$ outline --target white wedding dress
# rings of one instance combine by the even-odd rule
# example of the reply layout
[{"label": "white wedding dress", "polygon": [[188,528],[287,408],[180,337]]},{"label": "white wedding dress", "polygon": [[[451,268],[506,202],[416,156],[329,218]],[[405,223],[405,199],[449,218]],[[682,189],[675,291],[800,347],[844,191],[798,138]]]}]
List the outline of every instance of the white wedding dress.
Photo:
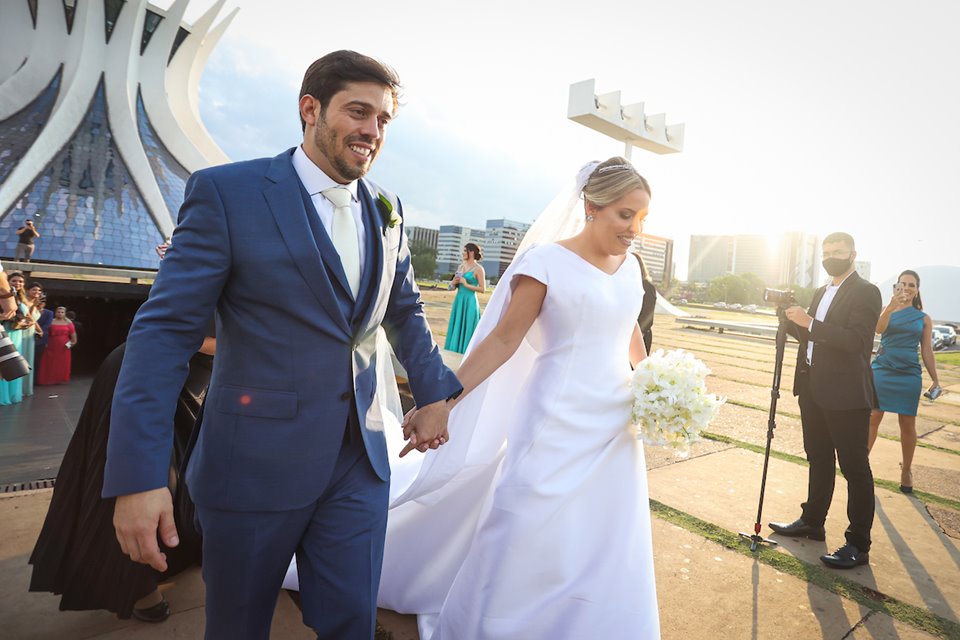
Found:
[{"label": "white wedding dress", "polygon": [[[628,432],[631,398],[628,349],[643,297],[639,264],[630,254],[616,273],[609,275],[558,244],[546,244],[529,249],[514,261],[497,290],[471,346],[487,335],[510,300],[510,280],[524,274],[548,286],[541,313],[518,352],[453,410],[449,424],[450,442],[432,453],[395,461],[379,606],[420,616],[421,640],[527,639],[646,640],[660,638],[643,446]],[[394,427],[387,427],[392,451],[403,445]]]}]

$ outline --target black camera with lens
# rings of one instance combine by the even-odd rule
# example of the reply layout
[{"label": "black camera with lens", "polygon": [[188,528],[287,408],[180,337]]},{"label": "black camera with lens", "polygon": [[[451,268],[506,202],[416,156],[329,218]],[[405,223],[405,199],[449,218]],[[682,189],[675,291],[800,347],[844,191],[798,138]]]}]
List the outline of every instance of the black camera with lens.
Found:
[{"label": "black camera with lens", "polygon": [[764,291],[764,301],[775,306],[784,308],[797,305],[794,291],[789,289],[785,290],[772,289],[768,288]]},{"label": "black camera with lens", "polygon": [[795,297],[795,292],[790,289],[782,290],[766,288],[764,292],[764,301],[776,307],[776,312],[778,317],[781,321],[785,320],[785,310],[791,306],[795,306],[799,304]]},{"label": "black camera with lens", "polygon": [[6,381],[11,381],[28,375],[30,371],[30,366],[17,350],[7,334],[1,327],[0,329],[0,377]]}]

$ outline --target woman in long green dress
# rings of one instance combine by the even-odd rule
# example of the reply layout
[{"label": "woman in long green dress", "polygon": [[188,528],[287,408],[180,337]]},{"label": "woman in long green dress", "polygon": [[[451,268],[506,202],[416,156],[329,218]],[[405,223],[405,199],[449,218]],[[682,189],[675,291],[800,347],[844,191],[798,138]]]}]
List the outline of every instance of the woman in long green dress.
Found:
[{"label": "woman in long green dress", "polygon": [[468,243],[464,246],[463,255],[464,260],[451,283],[451,288],[456,288],[457,292],[453,304],[446,334],[445,349],[459,353],[464,353],[472,337],[480,318],[480,312],[477,294],[485,292],[485,271],[479,262],[482,258],[482,252],[476,243]]},{"label": "woman in long green dress", "polygon": [[894,293],[878,320],[876,332],[881,334],[881,345],[872,364],[873,376],[879,405],[871,413],[868,449],[871,449],[877,437],[880,424],[886,411],[898,414],[902,454],[900,490],[905,493],[913,493],[912,462],[917,441],[916,418],[922,387],[921,369],[918,349],[932,381],[931,391],[939,385],[932,347],[932,322],[929,315],[923,312],[919,286],[919,276],[916,272],[908,270],[900,274]]}]

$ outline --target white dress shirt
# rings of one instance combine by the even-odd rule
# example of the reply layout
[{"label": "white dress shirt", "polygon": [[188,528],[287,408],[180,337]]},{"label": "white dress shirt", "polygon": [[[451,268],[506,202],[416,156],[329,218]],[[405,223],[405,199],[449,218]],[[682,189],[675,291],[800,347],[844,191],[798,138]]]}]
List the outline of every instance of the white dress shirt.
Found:
[{"label": "white dress shirt", "polygon": [[345,185],[341,185],[327,175],[308,158],[300,145],[293,154],[292,161],[295,171],[310,197],[326,232],[330,237],[334,212],[334,205],[320,192],[331,187],[342,186],[348,189],[352,196],[352,203],[351,207],[357,227],[359,252],[359,260],[362,274],[365,260],[365,231],[362,213],[362,206],[358,198],[358,184],[356,180]]},{"label": "white dress shirt", "polygon": [[[838,290],[853,272],[850,273],[838,285],[828,284],[816,310],[815,315],[808,329],[812,335],[814,325],[817,321],[823,322],[834,299]],[[812,365],[814,344],[813,340],[809,340],[807,350],[807,363]]]}]

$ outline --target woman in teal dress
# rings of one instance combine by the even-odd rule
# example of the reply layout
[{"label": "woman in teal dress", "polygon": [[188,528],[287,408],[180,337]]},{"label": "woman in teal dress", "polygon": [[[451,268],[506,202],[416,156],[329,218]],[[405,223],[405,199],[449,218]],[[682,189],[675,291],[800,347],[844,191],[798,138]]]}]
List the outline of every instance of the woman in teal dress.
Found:
[{"label": "woman in teal dress", "polygon": [[24,396],[32,396],[34,391],[34,379],[38,363],[35,356],[36,352],[36,335],[43,332],[39,327],[38,322],[41,316],[41,311],[39,307],[41,297],[43,293],[43,286],[38,282],[34,281],[27,284],[26,289],[26,296],[21,305],[21,310],[25,318],[32,321],[30,325],[26,327],[22,333],[22,341],[23,347],[21,354],[28,363],[31,369],[30,373],[22,379]]},{"label": "woman in teal dress", "polygon": [[480,318],[480,312],[477,294],[485,292],[485,272],[479,262],[482,258],[481,249],[474,243],[468,243],[464,246],[463,255],[464,260],[451,283],[451,288],[456,288],[457,292],[453,304],[446,334],[445,349],[459,353],[464,353],[472,337]]},{"label": "woman in teal dress", "polygon": [[923,362],[933,382],[931,390],[939,386],[932,346],[932,320],[923,312],[919,288],[920,280],[916,272],[908,270],[900,274],[890,301],[879,317],[876,330],[881,336],[881,343],[872,365],[875,386],[879,405],[871,412],[869,443],[870,450],[877,438],[879,426],[886,411],[898,414],[902,454],[900,491],[911,494],[913,486],[911,465],[917,441],[916,418],[922,387],[921,367],[917,352],[919,346]]}]

